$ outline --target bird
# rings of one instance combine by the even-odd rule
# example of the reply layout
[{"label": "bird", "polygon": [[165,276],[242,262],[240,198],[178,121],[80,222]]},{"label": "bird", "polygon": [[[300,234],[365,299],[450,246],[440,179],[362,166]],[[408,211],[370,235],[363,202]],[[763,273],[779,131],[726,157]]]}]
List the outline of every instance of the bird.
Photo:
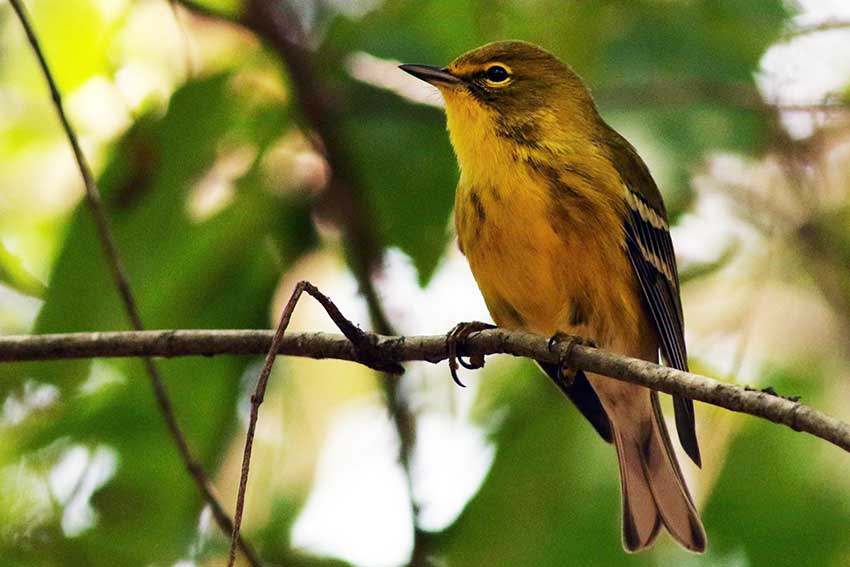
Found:
[{"label": "bird", "polygon": [[[401,64],[400,69],[438,88],[444,100],[447,128],[460,171],[454,202],[454,222],[458,241],[494,322],[501,328],[524,330],[546,336],[576,336],[612,352],[657,363],[660,356],[669,366],[688,371],[678,273],[665,205],[651,173],[633,146],[603,120],[586,85],[573,69],[547,50],[522,40],[492,42],[463,54],[444,67],[418,64]],[[615,445],[619,465],[622,508],[622,540],[625,551],[636,552],[651,546],[663,526],[682,547],[695,552],[705,551],[707,537],[666,430],[657,392],[641,386],[548,363],[538,363],[606,441]],[[675,419],[680,442],[688,456],[701,467],[692,400],[674,395]]]}]

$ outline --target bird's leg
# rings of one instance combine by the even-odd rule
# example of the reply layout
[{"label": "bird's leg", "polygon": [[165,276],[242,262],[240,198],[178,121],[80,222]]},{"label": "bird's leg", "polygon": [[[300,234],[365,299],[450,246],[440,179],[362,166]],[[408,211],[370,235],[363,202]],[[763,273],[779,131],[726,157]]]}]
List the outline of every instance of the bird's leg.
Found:
[{"label": "bird's leg", "polygon": [[574,382],[577,374],[577,370],[569,366],[572,352],[576,345],[592,347],[596,348],[597,344],[591,339],[568,334],[558,330],[548,341],[548,348],[551,352],[557,345],[566,344],[566,348],[560,356],[558,363],[558,373],[562,380],[565,386],[570,387]]},{"label": "bird's leg", "polygon": [[468,362],[464,361],[462,357],[458,352],[458,345],[462,347],[465,340],[473,333],[484,330],[496,328],[496,326],[491,324],[478,321],[462,322],[456,325],[446,336],[446,342],[448,354],[449,367],[453,380],[458,386],[465,387],[457,375],[458,363],[465,368],[473,370],[484,367],[484,355],[471,355]]}]

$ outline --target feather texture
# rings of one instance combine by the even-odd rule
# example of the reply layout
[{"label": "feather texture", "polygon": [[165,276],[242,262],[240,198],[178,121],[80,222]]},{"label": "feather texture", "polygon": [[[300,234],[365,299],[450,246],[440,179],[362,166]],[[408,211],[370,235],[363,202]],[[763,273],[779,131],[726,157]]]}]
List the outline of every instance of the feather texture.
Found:
[{"label": "feather texture", "polygon": [[[658,226],[648,214],[649,210],[655,212],[641,196],[627,189],[630,208],[625,228],[628,254],[659,336],[662,357],[670,366],[684,371],[688,371],[687,354],[683,330],[683,316],[679,293],[679,286],[676,263],[671,238],[666,226]],[[686,452],[697,465],[701,466],[701,458],[695,431],[695,421],[692,400],[675,395],[674,402],[677,431],[682,445]]]},{"label": "feather texture", "polygon": [[[667,364],[682,371],[688,371],[687,352],[684,337],[684,327],[676,259],[668,227],[667,216],[662,197],[647,167],[632,145],[606,123],[603,127],[604,141],[610,158],[621,178],[628,211],[624,220],[626,246],[631,264],[639,282],[645,305],[653,321],[660,340],[661,355]],[[692,400],[679,396],[673,396],[676,426],[680,443],[694,463],[701,467],[701,457],[695,429],[695,418]]]}]

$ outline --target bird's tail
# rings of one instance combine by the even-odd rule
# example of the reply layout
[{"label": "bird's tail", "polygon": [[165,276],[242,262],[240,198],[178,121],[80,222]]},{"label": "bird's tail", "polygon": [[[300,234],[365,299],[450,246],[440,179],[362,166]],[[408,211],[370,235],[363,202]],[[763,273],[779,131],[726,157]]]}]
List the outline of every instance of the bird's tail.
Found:
[{"label": "bird's tail", "polygon": [[623,509],[623,539],[626,550],[634,552],[651,545],[663,525],[677,541],[687,549],[698,552],[704,551],[706,544],[705,532],[681,473],[660,410],[657,394],[652,392],[644,414],[615,424],[614,438],[620,467]]}]

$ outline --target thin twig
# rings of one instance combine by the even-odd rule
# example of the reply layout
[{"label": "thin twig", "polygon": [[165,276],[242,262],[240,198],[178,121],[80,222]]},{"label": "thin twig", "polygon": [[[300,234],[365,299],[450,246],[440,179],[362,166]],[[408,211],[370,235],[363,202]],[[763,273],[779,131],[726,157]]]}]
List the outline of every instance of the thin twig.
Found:
[{"label": "thin twig", "polygon": [[[109,269],[125,310],[133,328],[139,331],[144,329],[138,307],[130,287],[129,278],[119,254],[117,246],[99,190],[75,132],[65,112],[62,97],[44,55],[25,8],[20,0],[9,0],[24,30],[47,83],[57,113],[70,144],[84,183],[86,200],[94,221],[98,239],[102,245]],[[220,528],[227,533],[232,532],[232,523],[214,493],[213,488],[200,463],[194,456],[180,427],[163,380],[152,360],[144,357],[143,362],[149,376],[157,405],[186,468],[197,485],[210,508]],[[251,565],[259,566],[260,562],[255,552],[246,542],[240,540],[239,545]]]},{"label": "thin twig", "polygon": [[379,337],[364,332],[343,315],[330,299],[309,282],[303,280],[297,284],[284,308],[276,331],[267,350],[263,367],[260,372],[254,394],[251,398],[250,416],[246,436],[234,520],[228,566],[233,567],[236,557],[237,544],[241,527],[254,438],[259,414],[259,408],[264,399],[270,373],[280,349],[294,309],[303,293],[307,293],[319,302],[332,320],[343,333],[348,345],[353,351],[356,360],[371,362],[370,366],[386,371],[403,372],[403,368],[398,362],[385,362],[376,357],[377,353],[373,348]]},{"label": "thin twig", "polygon": [[[554,363],[569,354],[568,366],[645,386],[663,392],[680,395],[717,406],[770,420],[819,437],[850,452],[850,425],[791,399],[718,381],[702,376],[576,344],[569,353],[566,342],[549,348],[547,338],[521,331],[494,329],[473,333],[463,341],[461,354],[482,356],[502,353]],[[58,334],[52,335],[0,337],[0,361],[42,360],[68,358],[145,356],[256,355],[269,352],[274,336],[270,330],[170,330],[164,331]],[[366,333],[370,338],[372,359],[388,365],[414,361],[440,362],[449,358],[445,335],[390,337]],[[281,355],[344,360],[368,365],[352,342],[343,335],[324,333],[290,333],[283,338],[276,352]]]},{"label": "thin twig", "polygon": [[296,286],[281,315],[278,326],[268,350],[264,363],[260,373],[254,395],[251,398],[250,414],[243,455],[232,534],[228,563],[228,567],[232,567],[235,563],[237,546],[241,525],[244,507],[244,502],[250,466],[250,462],[259,408],[263,401],[269,376],[285,333],[290,321],[294,308],[305,289],[307,282],[301,281]]}]

